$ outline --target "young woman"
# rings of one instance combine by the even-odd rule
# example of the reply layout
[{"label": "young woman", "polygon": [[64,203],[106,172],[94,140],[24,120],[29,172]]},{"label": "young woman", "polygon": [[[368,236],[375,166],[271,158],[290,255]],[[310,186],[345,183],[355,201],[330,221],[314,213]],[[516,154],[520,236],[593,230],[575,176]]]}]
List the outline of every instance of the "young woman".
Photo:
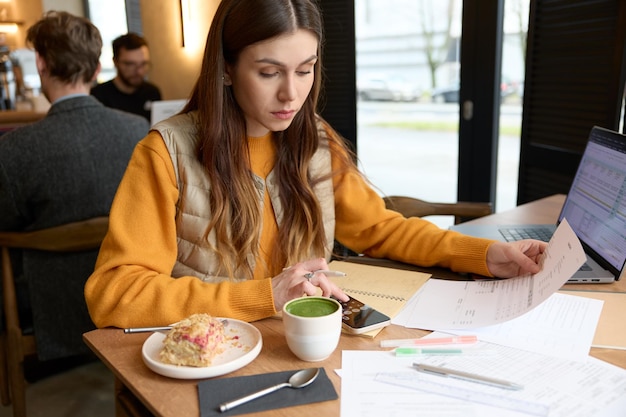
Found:
[{"label": "young woman", "polygon": [[251,321],[274,315],[290,299],[321,290],[325,296],[347,297],[320,272],[307,279],[308,272],[327,269],[334,238],[356,252],[425,266],[438,265],[459,271],[506,277],[539,270],[538,259],[546,244],[531,240],[508,244],[469,237],[439,228],[420,218],[407,219],[386,209],[382,200],[358,171],[340,136],[315,112],[321,85],[321,46],[323,42],[321,15],[314,0],[221,0],[207,39],[201,72],[184,112],[156,125],[153,131],[137,146],[110,212],[110,230],[102,245],[96,268],[85,287],[86,299],[95,325],[125,327],[169,324],[197,312]]}]

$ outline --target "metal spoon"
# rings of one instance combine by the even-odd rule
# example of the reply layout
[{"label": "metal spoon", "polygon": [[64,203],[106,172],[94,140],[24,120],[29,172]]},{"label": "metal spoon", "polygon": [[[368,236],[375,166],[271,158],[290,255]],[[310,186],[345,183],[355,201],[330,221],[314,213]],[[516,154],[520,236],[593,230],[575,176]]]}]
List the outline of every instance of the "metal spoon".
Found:
[{"label": "metal spoon", "polygon": [[231,401],[220,404],[219,409],[222,413],[235,407],[273,392],[285,387],[288,387],[297,389],[305,387],[312,383],[317,377],[319,373],[319,368],[310,368],[301,370],[295,373],[289,378],[288,382],[281,383]]}]

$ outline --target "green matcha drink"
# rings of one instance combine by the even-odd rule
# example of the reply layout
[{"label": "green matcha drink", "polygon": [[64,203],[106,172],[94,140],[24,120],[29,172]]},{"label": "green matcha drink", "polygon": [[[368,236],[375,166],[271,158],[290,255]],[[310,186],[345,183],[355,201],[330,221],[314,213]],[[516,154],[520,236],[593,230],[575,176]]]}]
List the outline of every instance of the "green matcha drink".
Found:
[{"label": "green matcha drink", "polygon": [[319,317],[328,315],[333,313],[338,309],[337,304],[330,300],[319,298],[302,298],[304,299],[297,300],[293,302],[287,307],[286,311],[294,315],[302,317]]}]

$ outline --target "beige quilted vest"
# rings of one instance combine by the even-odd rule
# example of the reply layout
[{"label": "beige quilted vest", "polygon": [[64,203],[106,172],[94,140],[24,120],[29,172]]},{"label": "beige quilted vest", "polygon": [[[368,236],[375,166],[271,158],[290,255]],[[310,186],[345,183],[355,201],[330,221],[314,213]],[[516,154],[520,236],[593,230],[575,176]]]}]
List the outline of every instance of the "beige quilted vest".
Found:
[{"label": "beige quilted vest", "polygon": [[[177,260],[172,272],[173,277],[195,276],[207,282],[219,282],[229,278],[217,275],[217,271],[226,269],[218,267],[219,259],[203,236],[211,218],[211,211],[208,195],[211,185],[203,167],[197,157],[198,136],[197,131],[197,112],[193,112],[181,115],[177,115],[157,124],[152,128],[161,133],[171,157],[175,172],[179,191],[176,218],[178,253]],[[335,223],[333,181],[329,179],[319,183],[314,190],[321,205],[325,234],[327,239],[325,256],[329,261],[333,246]],[[269,193],[279,227],[281,223],[283,211],[278,195],[275,172],[271,171],[265,182],[259,177],[255,176],[255,184],[259,192],[259,201],[262,205],[264,192]],[[313,178],[329,173],[331,168],[331,157],[327,147],[320,147],[311,160],[310,170]],[[255,258],[251,253],[248,257],[249,268],[255,269]],[[238,281],[245,279],[244,271],[236,271],[235,276]],[[208,239],[214,247],[215,241],[215,232],[208,234]],[[321,128],[320,133],[325,136]]]}]

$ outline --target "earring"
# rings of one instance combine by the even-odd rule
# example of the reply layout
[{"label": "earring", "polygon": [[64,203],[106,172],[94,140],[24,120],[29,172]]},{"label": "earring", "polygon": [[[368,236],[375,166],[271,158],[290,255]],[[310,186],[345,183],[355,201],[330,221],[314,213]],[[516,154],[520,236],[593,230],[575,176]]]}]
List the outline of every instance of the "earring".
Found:
[{"label": "earring", "polygon": [[224,84],[224,85],[228,86],[232,85],[232,82],[229,76],[228,75],[224,75],[223,77],[222,75],[222,80]]}]

